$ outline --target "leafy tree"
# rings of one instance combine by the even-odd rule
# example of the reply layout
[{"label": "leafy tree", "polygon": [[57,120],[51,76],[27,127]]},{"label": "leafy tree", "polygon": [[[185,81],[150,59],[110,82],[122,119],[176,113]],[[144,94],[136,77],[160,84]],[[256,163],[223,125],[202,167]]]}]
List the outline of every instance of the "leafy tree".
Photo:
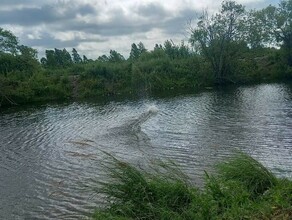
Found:
[{"label": "leafy tree", "polygon": [[82,63],[82,59],[75,48],[72,49],[72,53],[73,63],[79,64],[77,63]]},{"label": "leafy tree", "polygon": [[275,17],[276,7],[270,5],[270,6],[261,10],[252,10],[247,14],[247,18],[245,24],[245,35],[246,39],[245,39],[250,48],[254,49],[257,48],[268,47],[271,45],[275,44],[274,29],[275,31],[275,21],[274,23]]},{"label": "leafy tree", "polygon": [[98,57],[98,61],[104,62],[108,62],[109,60],[108,56],[104,55]]},{"label": "leafy tree", "polygon": [[210,63],[212,67],[214,74],[217,83],[223,83],[229,80],[228,75],[231,72],[232,64],[237,55],[240,48],[239,46],[243,40],[244,35],[242,34],[244,29],[243,26],[244,22],[245,10],[243,6],[233,1],[224,1],[221,8],[220,12],[210,17],[206,11],[200,17],[196,27],[192,31],[190,42],[197,48],[199,53],[203,55]]},{"label": "leafy tree", "polygon": [[37,60],[37,50],[31,48],[23,45],[19,45],[17,37],[15,36],[9,31],[0,28],[0,74],[4,74],[6,77],[8,73],[14,74],[13,75],[17,72],[18,73],[27,73],[31,74],[39,69],[39,64]]},{"label": "leafy tree", "polygon": [[281,43],[282,43],[282,47],[288,65],[292,67],[292,0],[284,0],[280,2],[280,3],[276,13],[276,28],[275,32],[277,41]]},{"label": "leafy tree", "polygon": [[37,51],[27,46],[19,45],[17,37],[7,30],[0,28],[0,106],[2,102],[12,104],[16,104],[11,96],[12,93],[17,93],[16,91],[25,79],[30,77],[39,70],[39,63],[36,58],[37,58]]},{"label": "leafy tree", "polygon": [[190,49],[187,45],[186,46],[183,40],[178,48],[178,56],[181,58],[185,58],[190,57],[192,53]]},{"label": "leafy tree", "polygon": [[110,62],[120,62],[125,60],[125,58],[121,54],[114,50],[110,50],[110,54],[109,59]]},{"label": "leafy tree", "polygon": [[185,44],[183,40],[180,45],[176,45],[172,40],[168,40],[164,42],[164,47],[163,49],[168,56],[173,59],[180,58],[185,58],[190,56],[191,54],[189,47],[186,45]]},{"label": "leafy tree", "polygon": [[57,63],[58,67],[59,66],[65,67],[68,66],[72,63],[72,59],[70,54],[65,48],[62,50],[55,48],[55,56]]},{"label": "leafy tree", "polygon": [[141,42],[140,41],[138,45],[137,46],[134,42],[131,46],[131,50],[129,58],[131,60],[137,60],[143,53],[147,52],[147,51],[143,43]]},{"label": "leafy tree", "polygon": [[88,63],[89,61],[89,60],[84,54],[83,57],[83,61],[84,63]]},{"label": "leafy tree", "polygon": [[134,42],[131,46],[131,49],[129,59],[132,60],[136,60],[138,59],[140,55],[139,50],[136,44]]},{"label": "leafy tree", "polygon": [[147,52],[147,50],[142,42],[139,42],[138,44],[138,48],[140,55],[146,52]]},{"label": "leafy tree", "polygon": [[64,48],[63,50],[55,48],[54,50],[46,50],[45,53],[46,54],[46,58],[42,58],[41,61],[42,64],[47,66],[48,67],[56,68],[57,67],[67,67],[71,65],[73,61],[72,60],[70,53]]},{"label": "leafy tree", "polygon": [[30,47],[23,45],[19,45],[21,46],[18,46],[19,51],[21,55],[29,58],[36,59],[37,59],[37,54],[38,54],[37,50]]},{"label": "leafy tree", "polygon": [[155,44],[154,51],[159,50],[163,50],[163,48],[161,44]]},{"label": "leafy tree", "polygon": [[18,40],[16,36],[11,32],[0,27],[0,53],[7,53],[7,52],[12,54],[16,54],[18,50]]},{"label": "leafy tree", "polygon": [[43,56],[40,60],[40,61],[43,66],[47,66],[47,59],[44,57]]},{"label": "leafy tree", "polygon": [[46,58],[42,59],[40,60],[42,60],[42,64],[47,64],[45,65],[51,67],[58,66],[58,64],[57,59],[55,55],[55,51],[53,50],[46,50],[45,52]]},{"label": "leafy tree", "polygon": [[165,52],[169,57],[174,58],[175,58],[176,49],[174,44],[173,41],[169,40],[166,40],[164,43],[164,48],[163,48]]},{"label": "leafy tree", "polygon": [[62,51],[62,58],[63,66],[69,66],[71,65],[73,61],[72,62],[72,58],[69,52],[64,48]]},{"label": "leafy tree", "polygon": [[14,66],[14,69],[21,70],[21,71],[29,73],[31,76],[31,74],[40,70],[40,64],[37,59],[37,50],[30,47],[24,45],[20,45],[18,48],[20,54],[15,56],[15,58],[17,61],[17,65]]}]

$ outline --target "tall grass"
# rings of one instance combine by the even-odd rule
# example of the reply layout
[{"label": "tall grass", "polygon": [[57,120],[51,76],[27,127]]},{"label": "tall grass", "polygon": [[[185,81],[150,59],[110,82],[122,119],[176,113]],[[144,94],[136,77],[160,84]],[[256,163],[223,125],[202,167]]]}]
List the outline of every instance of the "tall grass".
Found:
[{"label": "tall grass", "polygon": [[160,161],[153,164],[146,169],[119,160],[111,156],[111,158],[105,165],[107,172],[107,181],[103,182],[99,182],[96,192],[105,196],[106,207],[100,208],[93,215],[93,219],[166,219],[175,219],[179,220],[188,219],[291,219],[292,215],[292,181],[285,179],[278,179],[267,169],[261,164],[248,155],[242,153],[238,153],[216,166],[217,173],[213,175],[206,173],[206,183],[203,189],[191,184],[188,177],[173,163]]},{"label": "tall grass", "polygon": [[120,161],[113,157],[112,156],[112,161],[108,162],[105,166],[108,172],[107,182],[99,182],[99,186],[96,190],[96,192],[103,194],[108,205],[106,211],[99,211],[94,214],[96,219],[164,219],[170,219],[175,216],[180,217],[189,207],[193,196],[194,190],[187,185],[187,177],[179,171],[172,163],[163,163],[160,161],[155,163],[156,165],[151,169],[152,173],[148,172],[141,168],[137,168],[125,162]]},{"label": "tall grass", "polygon": [[245,186],[248,191],[253,198],[255,198],[261,195],[273,186],[277,185],[277,178],[265,167],[259,162],[253,158],[245,154],[239,152],[234,156],[227,161],[228,162],[223,162],[217,165],[217,170],[220,178],[224,181],[232,180],[240,183]]}]

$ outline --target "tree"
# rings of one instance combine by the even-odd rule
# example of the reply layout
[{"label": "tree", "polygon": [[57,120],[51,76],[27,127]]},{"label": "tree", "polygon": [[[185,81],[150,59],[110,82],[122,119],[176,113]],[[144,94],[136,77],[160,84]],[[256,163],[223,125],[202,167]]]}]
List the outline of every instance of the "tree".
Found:
[{"label": "tree", "polygon": [[43,66],[47,66],[47,62],[48,62],[46,58],[44,57],[43,56],[40,60],[40,61]]},{"label": "tree", "polygon": [[72,62],[72,58],[69,52],[64,48],[62,51],[62,58],[63,66],[69,66],[71,65],[73,61]]},{"label": "tree", "polygon": [[275,44],[275,40],[274,31],[276,29],[274,19],[275,21],[275,17],[276,7],[269,5],[268,7],[260,10],[251,10],[247,15],[247,16],[245,24],[245,40],[250,48],[255,49],[257,48],[268,47]]},{"label": "tree", "polygon": [[55,48],[54,50],[45,50],[46,58],[42,58],[41,61],[42,64],[48,67],[56,67],[54,68],[61,67],[67,67],[71,65],[72,63],[72,59],[70,53],[64,48],[63,50]]},{"label": "tree", "polygon": [[165,52],[169,57],[174,58],[176,57],[176,49],[174,44],[173,41],[169,40],[166,40],[164,43],[164,48],[163,48]]},{"label": "tree", "polygon": [[191,53],[189,47],[186,45],[185,44],[183,40],[179,46],[177,46],[178,54],[176,55],[180,58],[184,58],[189,57]]},{"label": "tree", "polygon": [[129,58],[131,60],[137,60],[143,53],[147,52],[147,51],[143,43],[141,42],[139,42],[137,46],[134,42],[131,46],[131,50]]},{"label": "tree", "polygon": [[[9,79],[10,75],[16,78],[30,77],[35,71],[36,73],[39,69],[39,63],[37,60],[37,51],[27,46],[20,45],[16,36],[11,32],[0,27],[0,75],[1,73],[0,80],[0,106],[3,100],[4,101],[11,104],[17,104],[10,98],[11,94],[11,87],[9,81],[13,82],[13,80]],[[18,83],[12,87],[16,87]]]},{"label": "tree", "polygon": [[46,50],[45,52],[46,58],[42,59],[41,58],[42,64],[46,64],[44,65],[52,67],[59,65],[58,64],[55,54],[55,51],[53,50]]},{"label": "tree", "polygon": [[286,59],[287,63],[291,68],[292,64],[292,0],[284,0],[280,2],[280,3],[276,13],[276,28],[275,32],[277,41],[283,45],[281,47],[284,52],[284,55]]},{"label": "tree", "polygon": [[244,28],[243,27],[244,22],[245,10],[243,6],[233,1],[224,1],[221,8],[220,12],[214,15],[209,16],[207,11],[203,12],[198,22],[196,27],[191,29],[191,36],[190,41],[194,47],[196,47],[199,53],[203,55],[210,63],[214,73],[215,79],[217,83],[224,83],[229,80],[228,75],[231,71],[232,65],[232,61],[235,59],[243,40],[244,35],[243,32]]},{"label": "tree", "polygon": [[104,62],[108,62],[109,60],[108,56],[104,55],[98,57],[98,61]]},{"label": "tree", "polygon": [[83,61],[84,63],[88,63],[90,61],[84,54],[83,56]]},{"label": "tree", "polygon": [[[165,41],[163,50],[167,55],[169,57],[173,59],[181,58],[185,58],[190,56],[191,53],[189,47],[186,45],[185,44],[183,40],[180,45],[176,45],[172,40],[168,40],[166,41]],[[155,45],[155,49],[157,48]]]},{"label": "tree", "polygon": [[78,64],[78,63],[82,63],[82,59],[75,48],[74,49],[73,47],[72,52],[73,63]]},{"label": "tree", "polygon": [[138,48],[140,55],[146,52],[147,52],[147,50],[142,42],[139,42],[138,44]]},{"label": "tree", "polygon": [[37,50],[30,47],[24,45],[20,45],[19,47],[18,45],[18,49],[21,55],[26,57],[29,58],[33,59],[37,59],[37,54],[38,54]]},{"label": "tree", "polygon": [[136,44],[134,42],[131,46],[131,49],[129,59],[132,60],[136,60],[138,59],[140,55],[139,50]]},{"label": "tree", "polygon": [[16,54],[18,50],[18,40],[16,36],[11,32],[0,27],[0,52],[7,53]]},{"label": "tree", "polygon": [[110,50],[110,54],[109,59],[110,62],[120,62],[125,60],[125,59],[121,54],[114,50]]},{"label": "tree", "polygon": [[154,51],[159,50],[163,50],[163,48],[161,44],[155,44]]}]

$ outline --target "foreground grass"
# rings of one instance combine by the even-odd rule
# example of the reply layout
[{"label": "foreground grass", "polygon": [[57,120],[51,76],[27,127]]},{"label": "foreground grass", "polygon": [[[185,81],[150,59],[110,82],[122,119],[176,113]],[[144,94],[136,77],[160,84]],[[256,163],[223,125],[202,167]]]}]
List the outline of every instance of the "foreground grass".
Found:
[{"label": "foreground grass", "polygon": [[107,206],[96,210],[93,217],[95,219],[109,219],[113,220],[136,219],[166,219],[164,220],[173,219],[178,220],[185,219],[292,219],[292,181],[285,179],[278,179],[272,173],[256,160],[242,153],[239,153],[229,158],[226,162],[221,163],[216,166],[216,175],[210,175],[206,173],[206,179],[204,188],[200,189],[190,183],[187,177],[174,164],[161,162],[156,164],[150,173],[114,158],[107,165],[109,177],[109,181],[105,183],[100,182],[97,188],[97,192],[105,195]]}]

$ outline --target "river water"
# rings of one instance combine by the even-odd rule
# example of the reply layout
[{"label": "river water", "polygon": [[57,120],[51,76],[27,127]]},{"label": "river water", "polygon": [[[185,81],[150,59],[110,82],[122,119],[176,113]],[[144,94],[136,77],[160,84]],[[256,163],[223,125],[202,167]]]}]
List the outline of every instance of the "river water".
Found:
[{"label": "river water", "polygon": [[83,216],[89,216],[100,201],[89,185],[92,180],[103,178],[100,162],[105,159],[104,151],[131,163],[143,163],[154,158],[169,159],[176,161],[195,183],[200,184],[205,169],[212,172],[212,166],[226,156],[238,149],[251,155],[273,171],[277,176],[282,177],[292,178],[292,84],[269,84],[219,90],[212,90],[190,95],[139,100],[59,104],[54,104],[39,106],[16,107],[0,111],[0,219],[79,219]]}]

